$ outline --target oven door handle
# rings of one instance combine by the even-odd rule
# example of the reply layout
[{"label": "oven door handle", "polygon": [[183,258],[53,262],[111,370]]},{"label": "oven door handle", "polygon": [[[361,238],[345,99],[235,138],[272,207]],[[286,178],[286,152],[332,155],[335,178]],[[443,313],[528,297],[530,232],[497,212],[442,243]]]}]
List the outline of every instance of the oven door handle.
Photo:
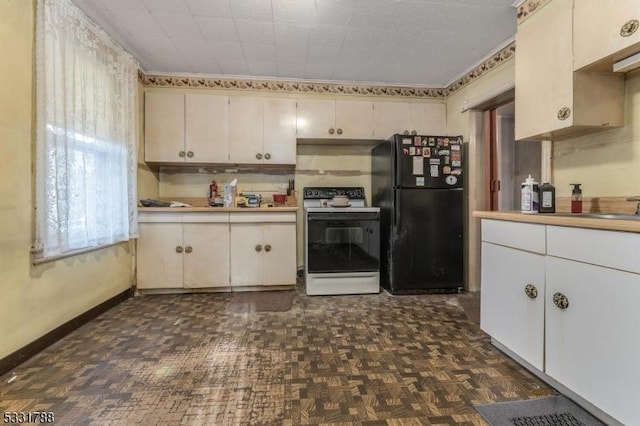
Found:
[{"label": "oven door handle", "polygon": [[375,212],[349,212],[341,213],[337,212],[325,213],[317,213],[308,213],[307,218],[308,221],[352,221],[356,220],[365,221],[379,221],[379,213]]}]

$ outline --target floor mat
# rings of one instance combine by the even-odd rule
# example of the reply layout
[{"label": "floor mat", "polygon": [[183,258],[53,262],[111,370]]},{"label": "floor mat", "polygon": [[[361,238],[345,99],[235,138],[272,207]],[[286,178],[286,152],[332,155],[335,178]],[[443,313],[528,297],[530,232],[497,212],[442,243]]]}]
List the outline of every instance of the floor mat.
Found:
[{"label": "floor mat", "polygon": [[599,426],[604,424],[569,399],[563,396],[557,396],[546,398],[479,405],[474,408],[493,426],[518,426],[522,425],[533,426],[542,426],[563,425],[570,426]]},{"label": "floor mat", "polygon": [[227,312],[237,313],[256,312],[284,312],[289,311],[292,307],[294,296],[294,291],[269,291],[267,292],[248,292],[235,294],[229,303],[226,308]]}]

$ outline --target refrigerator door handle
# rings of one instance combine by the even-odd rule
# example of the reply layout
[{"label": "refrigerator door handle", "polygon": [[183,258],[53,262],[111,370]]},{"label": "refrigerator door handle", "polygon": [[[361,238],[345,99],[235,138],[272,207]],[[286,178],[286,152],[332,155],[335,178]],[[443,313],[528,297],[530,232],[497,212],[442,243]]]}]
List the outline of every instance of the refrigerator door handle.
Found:
[{"label": "refrigerator door handle", "polygon": [[393,226],[394,234],[397,228],[398,218],[400,210],[400,199],[399,192],[396,188],[396,190],[394,190],[393,217]]}]

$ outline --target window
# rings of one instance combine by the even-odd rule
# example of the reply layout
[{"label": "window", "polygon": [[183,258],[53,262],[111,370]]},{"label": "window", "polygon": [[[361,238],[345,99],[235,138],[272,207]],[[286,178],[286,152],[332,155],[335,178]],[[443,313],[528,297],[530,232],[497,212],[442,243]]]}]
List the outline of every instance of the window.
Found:
[{"label": "window", "polygon": [[38,0],[36,68],[37,77],[36,196],[36,259],[54,258],[127,240],[137,234],[136,203],[136,128],[137,62],[68,0]]}]

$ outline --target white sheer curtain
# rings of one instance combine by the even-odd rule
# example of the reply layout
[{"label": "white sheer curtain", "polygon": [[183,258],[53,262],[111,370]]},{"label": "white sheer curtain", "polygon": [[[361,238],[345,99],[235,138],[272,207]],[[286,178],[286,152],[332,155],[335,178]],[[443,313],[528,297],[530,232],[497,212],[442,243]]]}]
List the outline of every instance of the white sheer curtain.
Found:
[{"label": "white sheer curtain", "polygon": [[36,164],[36,236],[35,248],[41,258],[53,257],[127,240],[137,234],[136,169],[137,138],[136,111],[138,63],[68,0],[37,0],[36,46],[37,101]]}]

